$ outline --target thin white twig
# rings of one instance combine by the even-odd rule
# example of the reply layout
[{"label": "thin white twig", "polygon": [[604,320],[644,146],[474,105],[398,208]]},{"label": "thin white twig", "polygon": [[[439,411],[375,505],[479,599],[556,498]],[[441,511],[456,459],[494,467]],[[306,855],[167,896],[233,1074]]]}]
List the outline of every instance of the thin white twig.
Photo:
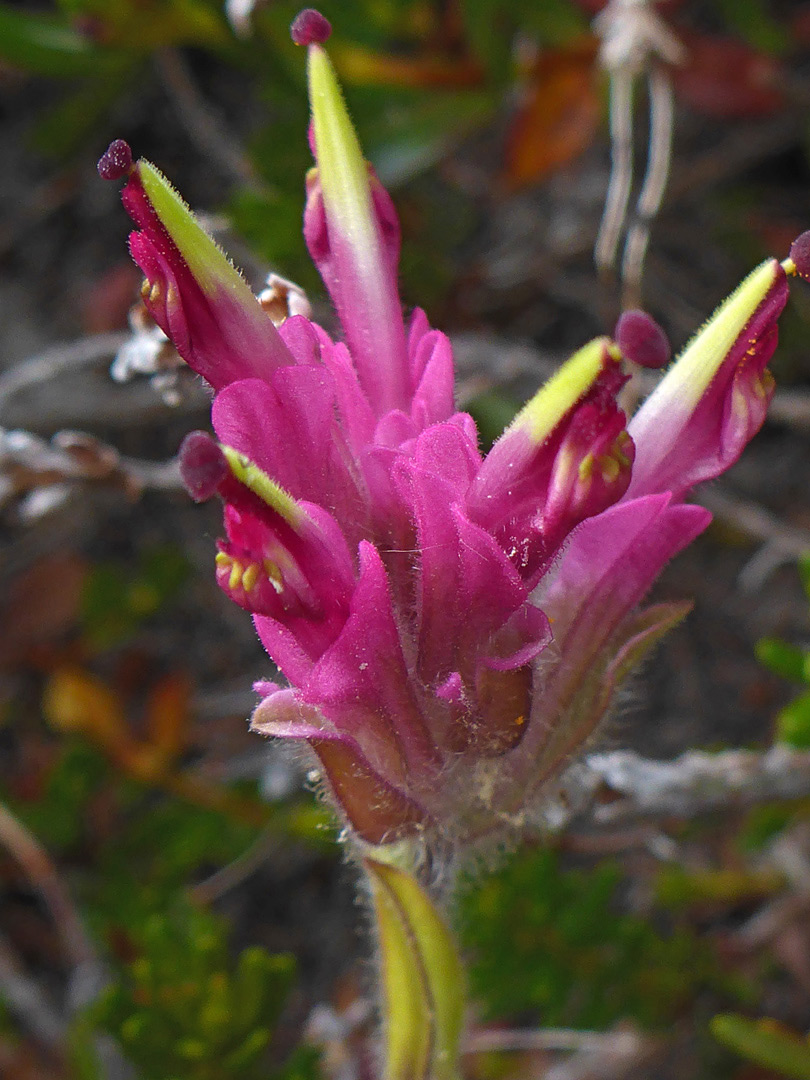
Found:
[{"label": "thin white twig", "polygon": [[16,365],[0,375],[0,409],[11,396],[24,389],[47,381],[64,371],[91,364],[114,355],[130,337],[126,331],[91,336],[68,344],[55,345]]},{"label": "thin white twig", "polygon": [[651,223],[659,211],[670,171],[673,133],[674,105],[672,86],[668,72],[660,66],[652,69],[648,76],[648,87],[650,118],[649,144],[647,168],[636,206],[635,218],[627,233],[622,265],[622,277],[626,295],[622,306],[629,308],[640,306],[640,288]]},{"label": "thin white twig", "polygon": [[581,1050],[596,1051],[603,1049],[608,1041],[614,1046],[619,1042],[636,1043],[637,1035],[629,1030],[603,1032],[558,1028],[540,1028],[536,1029],[487,1029],[470,1032],[463,1050],[464,1055],[497,1051],[502,1052],[525,1052],[537,1050],[558,1051],[577,1051]]},{"label": "thin white twig", "polygon": [[7,807],[0,802],[0,842],[18,862],[47,905],[68,957],[75,967],[95,962],[96,957],[95,949],[58,871],[44,848],[37,839]]},{"label": "thin white twig", "polygon": [[53,1006],[48,1001],[37,983],[24,972],[7,942],[0,937],[0,995],[21,1024],[39,1043],[53,1050],[62,1050],[67,1030],[66,1023]]},{"label": "thin white twig", "polygon": [[612,75],[610,85],[611,172],[605,200],[605,206],[595,246],[595,262],[600,272],[607,272],[614,265],[619,238],[626,215],[633,175],[632,148],[632,104],[633,76],[625,71],[619,70]]},{"label": "thin white twig", "polygon": [[156,63],[165,88],[190,136],[205,154],[218,165],[225,175],[240,184],[257,191],[266,191],[267,187],[258,175],[256,169],[239,143],[205,100],[196,85],[186,61],[179,51],[167,48],[156,52]]},{"label": "thin white twig", "polygon": [[195,903],[210,905],[251,877],[261,866],[265,864],[272,853],[278,846],[278,835],[269,830],[261,833],[253,843],[232,861],[221,867],[207,878],[189,889],[189,895]]}]

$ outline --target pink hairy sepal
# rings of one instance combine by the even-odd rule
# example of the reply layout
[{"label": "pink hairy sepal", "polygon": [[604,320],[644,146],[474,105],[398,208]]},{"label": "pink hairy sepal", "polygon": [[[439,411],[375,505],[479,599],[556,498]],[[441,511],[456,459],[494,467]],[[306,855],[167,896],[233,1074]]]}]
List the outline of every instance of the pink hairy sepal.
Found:
[{"label": "pink hairy sepal", "polygon": [[356,740],[345,732],[338,732],[324,725],[324,719],[316,708],[306,705],[294,689],[285,689],[269,694],[254,712],[251,725],[253,730],[271,736],[306,741],[317,755],[333,798],[341,808],[354,831],[366,842],[377,845],[398,839],[428,824],[427,812],[398,786],[393,784],[372,766]]},{"label": "pink hairy sepal", "polygon": [[690,409],[683,407],[683,389],[677,386],[669,391],[670,379],[678,375],[677,361],[654,392],[631,419],[628,429],[636,445],[636,458],[627,497],[633,498],[667,490],[680,499],[694,486],[717,477],[736,461],[749,441],[763,424],[774,389],[774,381],[767,367],[778,342],[778,320],[788,297],[788,284],[784,269],[774,261],[774,284],[730,347],[696,405]]},{"label": "pink hairy sepal", "polygon": [[493,533],[528,585],[533,588],[577,523],[602,511],[623,497],[630,482],[634,448],[625,431],[625,416],[616,403],[616,395],[627,380],[619,365],[608,357],[605,368],[588,392],[564,415],[548,437],[539,443],[525,426],[511,426],[495,444],[470,487],[466,502],[470,519]]},{"label": "pink hairy sepal", "polygon": [[138,228],[129,237],[130,252],[146,277],[142,294],[144,304],[156,323],[170,339],[183,359],[217,391],[240,378],[256,377],[267,378],[277,367],[295,362],[275,327],[247,286],[186,208],[186,244],[196,243],[195,230],[198,235],[203,258],[210,261],[208,277],[203,287],[147,195],[141,174],[144,163],[138,162],[130,171],[122,196],[124,206]]},{"label": "pink hairy sepal", "polygon": [[334,216],[328,212],[317,167],[309,171],[306,183],[307,194],[304,216],[304,236],[309,251],[339,316],[361,387],[378,417],[394,409],[409,410],[414,390],[410,373],[405,333],[397,285],[401,239],[398,219],[392,200],[369,165],[370,199],[374,225],[379,241],[379,260],[372,268],[358,261],[351,234],[344,232],[340,215]]}]

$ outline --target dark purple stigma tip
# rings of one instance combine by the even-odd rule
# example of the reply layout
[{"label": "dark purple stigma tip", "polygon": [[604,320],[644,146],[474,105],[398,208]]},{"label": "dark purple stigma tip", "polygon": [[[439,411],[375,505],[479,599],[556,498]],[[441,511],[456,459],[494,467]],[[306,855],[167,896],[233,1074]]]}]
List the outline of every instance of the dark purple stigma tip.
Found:
[{"label": "dark purple stigma tip", "polygon": [[618,320],[614,333],[615,340],[624,358],[645,368],[658,369],[667,364],[671,355],[670,344],[664,331],[653,318],[641,310],[630,310],[623,313]]},{"label": "dark purple stigma tip", "polygon": [[331,35],[331,24],[320,12],[314,9],[308,8],[301,11],[292,22],[290,29],[292,39],[295,44],[305,46],[324,43]]},{"label": "dark purple stigma tip", "polygon": [[796,272],[798,276],[805,280],[810,280],[810,231],[806,231],[799,236],[793,243],[790,248],[789,257],[796,267]]},{"label": "dark purple stigma tip", "polygon": [[98,162],[97,166],[100,177],[105,180],[118,180],[130,173],[133,165],[133,158],[131,149],[128,143],[120,138],[113,141]]},{"label": "dark purple stigma tip", "polygon": [[195,431],[188,434],[182,442],[179,452],[179,462],[181,477],[186,488],[193,499],[197,502],[205,501],[217,493],[220,485],[229,473],[228,465],[223,452],[211,436],[201,431]]}]

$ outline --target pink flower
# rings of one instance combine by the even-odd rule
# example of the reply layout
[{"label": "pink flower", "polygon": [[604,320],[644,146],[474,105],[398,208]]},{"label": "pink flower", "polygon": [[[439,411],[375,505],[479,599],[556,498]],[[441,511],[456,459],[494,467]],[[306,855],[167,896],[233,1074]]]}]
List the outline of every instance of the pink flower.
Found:
[{"label": "pink flower", "polygon": [[[212,384],[215,441],[201,432],[188,435],[181,450],[182,473],[194,499],[223,498],[226,538],[218,544],[217,581],[248,612],[266,649],[290,685],[263,684],[252,726],[263,733],[307,742],[317,756],[326,786],[355,836],[373,845],[419,834],[435,845],[466,843],[520,823],[545,784],[594,730],[630,668],[688,608],[682,604],[635,610],[664,565],[708,525],[709,512],[683,501],[693,486],[726,470],[762,423],[773,386],[766,365],[776,344],[776,323],[787,296],[787,272],[806,272],[809,259],[803,239],[783,265],[770,259],[754,271],[693,340],[628,425],[616,397],[626,379],[619,345],[604,337],[585,345],[527,404],[484,459],[472,417],[454,410],[452,345],[418,310],[404,321],[397,291],[399,228],[393,205],[361,153],[322,42],[329,26],[311,11],[294,25],[295,39],[308,45],[313,147],[317,165],[308,178],[304,235],[341,319],[343,342],[302,316],[291,316],[277,330],[240,276],[151,164],[133,161],[125,144],[115,142],[99,164],[103,175],[127,177],[123,201],[138,227],[129,244],[145,275],[143,302],[190,366]],[[666,341],[648,316],[627,313],[616,333],[626,356],[648,365],[667,361]]]}]

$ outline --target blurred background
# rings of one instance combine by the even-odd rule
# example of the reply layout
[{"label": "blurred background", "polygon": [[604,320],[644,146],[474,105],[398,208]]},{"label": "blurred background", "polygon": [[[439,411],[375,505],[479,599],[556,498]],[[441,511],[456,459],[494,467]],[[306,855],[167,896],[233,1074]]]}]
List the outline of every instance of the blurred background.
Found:
[{"label": "blurred background", "polygon": [[[219,507],[190,504],[172,459],[185,432],[208,424],[208,394],[134,311],[141,277],[125,249],[129,225],[115,185],[99,181],[94,164],[114,137],[163,169],[259,292],[270,270],[306,288],[319,322],[336,329],[301,236],[308,113],[304,55],[288,39],[297,4],[272,0],[61,0],[54,2],[0,3],[0,909],[0,1077],[16,1080],[316,1080],[360,1080],[369,1075],[368,1035],[374,1024],[365,918],[329,815],[309,789],[306,762],[246,731],[254,680],[273,675],[247,615],[218,593],[212,571]],[[466,1062],[469,1077],[727,1077],[810,1076],[810,803],[807,798],[604,830],[573,827],[540,847],[536,839],[464,884],[457,914],[470,964],[474,1038]],[[593,262],[611,171],[608,74],[592,22],[599,0],[323,0],[334,33],[329,45],[365,150],[393,195],[403,224],[402,295],[455,340],[461,400],[490,442],[555,365],[591,336],[612,331],[623,302],[620,275]],[[810,748],[810,522],[810,290],[797,283],[781,325],[774,413],[741,462],[700,498],[715,514],[715,525],[667,571],[658,599],[695,598],[694,612],[654,655],[600,742],[671,760],[689,748]],[[667,65],[654,50],[612,72],[634,78],[631,211],[660,132],[648,117],[648,74],[660,76],[675,97],[671,167],[660,213],[653,220],[639,298],[679,348],[748,270],[810,227],[810,3],[757,0],[667,0],[644,9],[680,61]]]}]

